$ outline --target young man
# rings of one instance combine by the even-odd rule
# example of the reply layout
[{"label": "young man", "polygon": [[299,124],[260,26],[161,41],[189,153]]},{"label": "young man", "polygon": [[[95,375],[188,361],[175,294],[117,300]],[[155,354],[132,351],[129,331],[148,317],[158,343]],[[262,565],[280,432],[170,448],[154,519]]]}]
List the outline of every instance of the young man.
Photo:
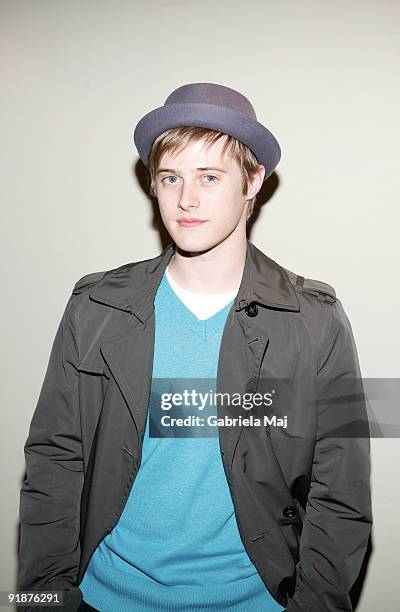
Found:
[{"label": "young man", "polygon": [[[246,226],[258,191],[280,161],[280,147],[272,133],[258,122],[250,101],[235,90],[217,84],[195,83],[175,89],[162,106],[143,117],[134,130],[139,155],[150,172],[151,188],[172,241],[159,256],[86,276],[76,283],[56,334],[47,371],[25,446],[27,473],[21,492],[19,590],[64,591],[64,611],[96,609],[105,612],[157,610],[203,610],[319,612],[352,611],[349,593],[363,561],[372,523],[369,481],[369,443],[367,413],[356,387],[361,375],[350,323],[332,286],[296,275],[266,256],[246,238]],[[220,398],[202,405],[181,400],[198,398],[204,387]]]}]

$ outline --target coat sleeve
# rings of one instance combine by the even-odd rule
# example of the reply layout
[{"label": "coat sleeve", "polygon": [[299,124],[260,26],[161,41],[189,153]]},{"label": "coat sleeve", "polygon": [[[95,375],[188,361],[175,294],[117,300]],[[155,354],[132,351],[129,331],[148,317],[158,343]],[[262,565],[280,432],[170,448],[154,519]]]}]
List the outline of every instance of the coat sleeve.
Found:
[{"label": "coat sleeve", "polygon": [[74,583],[78,572],[80,557],[79,529],[80,525],[80,504],[83,481],[83,463],[78,393],[79,374],[78,369],[79,358],[76,332],[74,296],[72,294],[66,306],[54,339],[47,368],[24,448],[26,468],[26,475],[20,491],[20,521],[19,560],[17,580],[17,590],[39,591],[64,590],[64,605],[56,607],[20,606],[21,612],[59,610],[66,612],[75,612],[79,607],[83,595]]},{"label": "coat sleeve", "polygon": [[352,606],[349,593],[359,574],[368,543],[372,522],[370,487],[370,440],[368,418],[357,352],[351,326],[341,303],[337,298],[335,303],[326,305],[328,315],[327,336],[321,349],[317,380],[318,397],[317,406],[317,430],[310,487],[300,542],[299,559],[296,569],[296,585],[293,597],[289,599],[286,610],[290,612],[352,612]]}]

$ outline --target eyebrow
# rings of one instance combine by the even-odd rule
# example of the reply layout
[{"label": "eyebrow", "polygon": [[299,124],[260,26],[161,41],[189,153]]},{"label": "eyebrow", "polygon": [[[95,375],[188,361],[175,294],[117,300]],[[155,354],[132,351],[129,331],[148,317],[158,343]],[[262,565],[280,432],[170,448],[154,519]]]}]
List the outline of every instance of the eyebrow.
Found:
[{"label": "eyebrow", "polygon": [[[227,173],[227,170],[216,166],[214,167],[199,167],[195,169],[198,171],[206,171],[211,170],[218,171],[223,173]],[[156,174],[162,173],[165,172],[175,173],[179,173],[177,169],[173,169],[163,168],[158,170]]]}]

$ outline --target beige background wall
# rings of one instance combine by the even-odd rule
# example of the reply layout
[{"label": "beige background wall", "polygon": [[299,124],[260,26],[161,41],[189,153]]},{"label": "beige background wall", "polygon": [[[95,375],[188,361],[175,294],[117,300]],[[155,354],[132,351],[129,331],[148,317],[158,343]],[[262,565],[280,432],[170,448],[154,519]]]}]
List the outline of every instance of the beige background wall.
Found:
[{"label": "beige background wall", "polygon": [[[1,127],[2,327],[3,391],[0,457],[2,478],[0,589],[12,589],[15,581],[19,491],[24,471],[23,445],[42,382],[54,333],[74,282],[84,274],[155,256],[162,249],[151,203],[140,186],[141,174],[132,140],[133,127],[144,113],[162,104],[171,90],[187,82],[210,81],[237,88],[251,99],[260,118],[276,135],[282,147],[282,160],[271,180],[250,239],[274,260],[300,274],[333,284],[352,322],[364,377],[399,377],[399,285],[397,269],[399,246],[399,120],[399,33],[400,3],[393,1],[270,1],[110,0],[0,0],[0,43],[2,98]],[[371,612],[399,609],[395,591],[400,539],[398,523],[400,500],[398,483],[399,445],[395,438],[372,441],[374,524],[373,548],[358,611]]]}]

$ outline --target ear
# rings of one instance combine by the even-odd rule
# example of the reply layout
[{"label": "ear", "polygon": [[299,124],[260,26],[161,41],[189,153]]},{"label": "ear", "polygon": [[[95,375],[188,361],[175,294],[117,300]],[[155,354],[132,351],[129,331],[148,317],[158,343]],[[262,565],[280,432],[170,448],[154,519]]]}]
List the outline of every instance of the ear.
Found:
[{"label": "ear", "polygon": [[253,175],[250,179],[250,183],[249,188],[246,195],[246,199],[250,199],[256,196],[262,186],[265,174],[265,167],[259,163],[256,170]]}]

